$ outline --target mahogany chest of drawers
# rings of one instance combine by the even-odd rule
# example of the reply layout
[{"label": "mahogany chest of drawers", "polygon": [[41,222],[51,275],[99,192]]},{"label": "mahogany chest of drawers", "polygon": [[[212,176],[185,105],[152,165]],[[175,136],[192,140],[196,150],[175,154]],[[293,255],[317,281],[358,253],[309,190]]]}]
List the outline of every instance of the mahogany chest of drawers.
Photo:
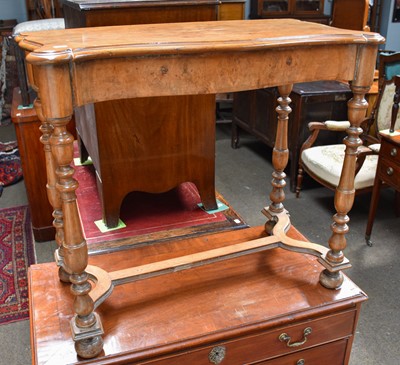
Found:
[{"label": "mahogany chest of drawers", "polygon": [[380,148],[376,174],[371,198],[371,202],[366,231],[366,239],[368,245],[372,245],[372,241],[370,239],[374,220],[379,201],[380,190],[383,183],[395,189],[396,191],[395,211],[397,216],[400,216],[400,135],[398,130],[393,136],[381,133],[381,148]]},{"label": "mahogany chest of drawers", "polygon": [[[69,320],[72,315],[71,302],[73,298],[68,286],[58,282],[56,264],[33,265],[30,270],[30,299],[33,364],[98,364],[199,365],[219,364],[226,365],[319,365],[324,364],[339,365],[348,363],[361,303],[368,297],[346,277],[340,290],[326,289],[319,284],[318,279],[321,268],[314,257],[291,252],[277,248],[180,272],[172,273],[115,287],[112,295],[97,309],[105,328],[104,353],[91,360],[80,361],[76,356],[69,328]],[[142,247],[90,257],[90,263],[112,270],[125,267],[132,263],[146,263],[223,246],[265,236],[263,227],[251,228]],[[292,227],[288,234],[294,238],[305,239]]]}]

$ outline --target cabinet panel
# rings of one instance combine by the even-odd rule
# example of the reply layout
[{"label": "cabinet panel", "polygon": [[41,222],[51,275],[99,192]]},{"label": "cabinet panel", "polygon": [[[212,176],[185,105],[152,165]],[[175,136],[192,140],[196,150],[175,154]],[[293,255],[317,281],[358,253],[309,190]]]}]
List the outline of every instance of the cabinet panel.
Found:
[{"label": "cabinet panel", "polygon": [[250,18],[279,18],[286,17],[302,19],[315,22],[328,24],[329,20],[328,16],[324,15],[323,11],[324,7],[324,0],[251,0],[251,5]]}]

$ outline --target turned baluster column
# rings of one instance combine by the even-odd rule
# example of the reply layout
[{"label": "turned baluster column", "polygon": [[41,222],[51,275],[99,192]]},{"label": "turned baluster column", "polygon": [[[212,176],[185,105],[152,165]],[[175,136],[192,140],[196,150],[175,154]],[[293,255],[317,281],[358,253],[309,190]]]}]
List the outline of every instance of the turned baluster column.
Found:
[{"label": "turned baluster column", "polygon": [[354,184],[358,146],[362,145],[362,140],[358,137],[362,132],[360,126],[365,117],[368,106],[365,96],[369,90],[373,80],[373,74],[376,56],[376,50],[366,47],[361,49],[358,58],[363,61],[359,66],[353,81],[350,85],[353,93],[353,97],[348,103],[348,118],[351,125],[344,140],[345,147],[345,156],[341,176],[335,194],[334,204],[337,213],[333,217],[333,222],[331,225],[332,234],[328,241],[330,249],[325,258],[328,267],[320,274],[320,283],[327,288],[335,289],[340,287],[344,279],[341,270],[350,267],[349,263],[345,261],[344,251],[347,245],[346,235],[350,229],[348,225],[349,219],[348,213],[353,205],[355,193]]},{"label": "turned baluster column", "polygon": [[35,110],[39,119],[41,122],[40,130],[42,133],[40,140],[44,147],[45,158],[46,164],[47,182],[46,186],[47,190],[47,196],[50,203],[53,208],[53,225],[56,231],[55,238],[58,248],[55,253],[55,259],[56,263],[59,268],[59,277],[62,282],[69,282],[69,275],[64,268],[64,252],[63,243],[64,239],[63,222],[62,204],[60,195],[56,187],[57,176],[55,175],[56,167],[55,162],[51,152],[51,148],[49,140],[53,130],[53,127],[43,117],[41,104],[39,96],[34,103]]},{"label": "turned baluster column", "polygon": [[[71,83],[68,63],[61,63],[57,65],[49,64],[33,68],[33,77],[36,82],[40,99],[36,103],[42,123],[43,139],[47,160],[49,195],[55,211],[54,215],[58,229],[56,238],[61,247],[59,251],[60,262],[71,283],[71,291],[75,297],[73,306],[75,315],[71,322],[72,333],[78,355],[84,358],[96,357],[102,351],[103,345],[102,334],[104,333],[100,319],[94,311],[94,303],[89,294],[92,288],[86,269],[88,261],[88,251],[86,242],[83,235],[77,207],[75,191],[78,187],[78,182],[73,178],[74,170],[72,166],[74,137],[67,131],[67,125],[71,119],[73,111]],[[34,56],[31,61],[35,61]]]},{"label": "turned baluster column", "polygon": [[280,96],[278,100],[279,105],[276,109],[278,116],[278,122],[274,148],[273,149],[272,161],[274,169],[272,176],[273,178],[271,182],[272,188],[270,195],[271,204],[269,205],[268,210],[264,212],[270,220],[266,224],[266,230],[269,234],[274,225],[274,214],[280,213],[284,211],[284,207],[283,202],[285,198],[284,188],[286,185],[284,169],[285,169],[288,163],[289,156],[288,143],[288,123],[289,115],[292,110],[289,105],[292,102],[289,96],[292,90],[293,84],[281,86],[278,89]]},{"label": "turned baluster column", "polygon": [[94,312],[94,303],[89,294],[91,287],[88,275],[85,270],[88,262],[88,253],[86,241],[83,236],[76,201],[75,191],[78,186],[78,182],[73,178],[74,170],[71,166],[73,155],[73,136],[68,132],[66,126],[72,117],[52,119],[53,132],[50,138],[50,142],[52,153],[57,163],[56,176],[57,174],[57,189],[60,193],[62,203],[64,218],[64,240],[65,258],[64,258],[66,270],[70,273],[69,279],[72,284],[71,291],[75,295],[74,306],[74,311],[76,314],[72,322],[73,336],[77,353],[82,357],[86,358],[90,358],[97,355],[102,349],[103,343],[101,336],[103,333],[100,320]]}]

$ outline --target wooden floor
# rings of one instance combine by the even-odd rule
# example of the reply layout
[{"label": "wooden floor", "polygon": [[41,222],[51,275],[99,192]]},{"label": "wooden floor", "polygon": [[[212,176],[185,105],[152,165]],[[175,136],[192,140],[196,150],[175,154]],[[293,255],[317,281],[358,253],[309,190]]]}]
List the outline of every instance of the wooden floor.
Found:
[{"label": "wooden floor", "polygon": [[[183,355],[188,349],[205,360],[188,359],[181,363],[177,359],[156,364],[208,364],[207,355],[214,344],[239,340],[291,324],[306,322],[313,319],[332,315],[333,310],[345,311],[345,324],[335,319],[327,336],[335,335],[335,324],[346,339],[344,343],[350,342],[358,313],[355,309],[355,304],[366,300],[365,294],[347,278],[340,290],[325,289],[319,283],[319,274],[322,268],[313,257],[287,251],[278,248],[189,270],[156,277],[116,287],[110,297],[97,309],[104,326],[104,351],[99,358],[88,361],[80,361],[76,356],[70,332],[69,321],[72,315],[72,297],[68,285],[58,282],[57,269],[53,263],[33,265],[29,271],[30,289],[32,347],[34,364],[77,364],[81,363],[122,364],[141,364],[150,359]],[[109,271],[206,250],[260,237],[264,235],[262,226],[172,242],[162,243],[90,257],[90,264],[99,266]],[[239,364],[249,360],[248,348],[246,354],[238,353],[222,364]],[[254,355],[258,361],[271,355],[271,346],[261,346],[265,349]],[[345,363],[347,346],[335,342],[341,349],[339,364]],[[321,334],[317,337],[310,336],[309,346],[314,346],[324,338]],[[298,350],[281,344],[280,355]],[[304,238],[292,227],[288,235],[299,239]],[[299,328],[296,337],[303,337]],[[275,341],[279,333],[274,335]]]}]

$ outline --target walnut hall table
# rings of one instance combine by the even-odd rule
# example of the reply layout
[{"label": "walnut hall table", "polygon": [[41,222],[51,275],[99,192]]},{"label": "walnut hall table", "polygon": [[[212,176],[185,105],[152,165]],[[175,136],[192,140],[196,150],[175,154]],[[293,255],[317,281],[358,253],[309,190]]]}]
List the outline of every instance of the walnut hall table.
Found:
[{"label": "walnut hall table", "polygon": [[[60,280],[70,282],[74,300],[75,315],[71,321],[72,334],[78,355],[84,358],[96,357],[103,349],[103,332],[100,316],[94,311],[112,292],[114,286],[154,276],[207,264],[218,265],[219,261],[278,247],[316,256],[323,269],[320,275],[320,283],[327,288],[335,289],[340,287],[344,279],[342,271],[351,265],[344,255],[348,217],[354,198],[354,177],[357,149],[360,144],[360,125],[369,106],[364,97],[372,83],[378,46],[385,40],[379,34],[338,29],[319,24],[286,19],[275,19],[121,26],[77,29],[21,34],[16,41],[26,51],[31,85],[35,85],[39,96],[35,103],[42,125],[42,136],[47,162],[48,197],[53,207],[58,247],[56,254]],[[270,235],[220,248],[109,272],[97,266],[88,266],[88,250],[80,226],[75,193],[78,185],[73,176],[74,170],[71,166],[73,154],[73,139],[66,127],[73,113],[73,107],[106,100],[154,96],[211,94],[278,86],[280,92],[276,140],[273,153],[271,204],[262,210],[267,218],[265,228]],[[315,80],[349,80],[354,97],[349,101],[348,115],[351,126],[345,139],[346,151],[342,174],[335,198],[336,213],[333,218],[329,247],[294,239],[286,235],[291,222],[284,206],[285,168],[288,161],[287,137],[290,94],[294,83],[314,81]]]}]

